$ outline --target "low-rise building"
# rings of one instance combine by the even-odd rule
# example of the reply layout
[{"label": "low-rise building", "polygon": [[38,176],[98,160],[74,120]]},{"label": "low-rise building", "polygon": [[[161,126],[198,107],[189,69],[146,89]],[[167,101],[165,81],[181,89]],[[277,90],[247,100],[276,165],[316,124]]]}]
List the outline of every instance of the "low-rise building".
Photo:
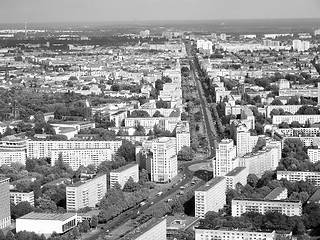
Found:
[{"label": "low-rise building", "polygon": [[133,164],[129,164],[117,169],[111,171],[110,174],[110,188],[114,188],[112,187],[117,183],[119,183],[122,189],[130,177],[132,178],[134,182],[138,182],[139,180],[139,165],[136,163],[131,163]]},{"label": "low-rise building", "polygon": [[320,186],[320,172],[302,171],[277,171],[277,180],[283,179],[287,179],[288,181],[293,182],[304,181],[309,182],[316,186],[316,187]]},{"label": "low-rise building", "polygon": [[290,124],[295,121],[299,122],[301,124],[305,124],[306,122],[310,122],[310,124],[319,123],[320,121],[320,115],[274,115],[272,118],[272,124],[278,125],[279,124],[283,122]]},{"label": "low-rise building", "polygon": [[16,231],[19,232],[21,231],[34,232],[39,235],[43,234],[46,235],[51,235],[54,231],[58,234],[62,234],[68,231],[73,228],[77,225],[77,217],[76,213],[66,213],[62,214],[52,213],[41,213],[31,212],[17,219],[16,220]]},{"label": "low-rise building", "polygon": [[22,192],[15,190],[10,190],[10,201],[14,203],[16,205],[20,203],[25,201],[30,203],[31,206],[34,206],[34,193],[33,191],[27,192]]},{"label": "low-rise building", "polygon": [[244,186],[247,182],[247,178],[249,174],[248,169],[245,167],[237,167],[225,175],[226,181],[226,188],[229,189],[235,189],[238,182]]},{"label": "low-rise building", "polygon": [[206,213],[210,211],[213,211],[218,212],[226,203],[225,190],[226,192],[226,178],[224,177],[215,177],[204,185],[199,188],[195,191],[195,216],[197,217],[204,218]]},{"label": "low-rise building", "polygon": [[269,211],[274,211],[279,212],[288,216],[301,216],[302,214],[302,204],[300,201],[292,200],[274,200],[256,199],[258,200],[252,199],[244,199],[236,198],[232,200],[231,209],[232,207],[232,216],[235,217],[239,217],[243,214],[247,212],[257,212],[261,214],[264,214]]},{"label": "low-rise building", "polygon": [[66,186],[66,197],[67,211],[70,212],[76,211],[83,208],[88,207],[95,207],[105,195],[107,191],[107,181],[106,174],[99,176],[84,182],[77,182],[70,186]]},{"label": "low-rise building", "polygon": [[195,231],[195,240],[204,240],[213,239],[234,240],[239,240],[243,239],[248,240],[274,240],[276,236],[275,230],[267,232],[261,231],[256,231],[244,230],[232,229],[234,230],[223,228],[217,229],[213,229],[197,228],[196,226]]}]

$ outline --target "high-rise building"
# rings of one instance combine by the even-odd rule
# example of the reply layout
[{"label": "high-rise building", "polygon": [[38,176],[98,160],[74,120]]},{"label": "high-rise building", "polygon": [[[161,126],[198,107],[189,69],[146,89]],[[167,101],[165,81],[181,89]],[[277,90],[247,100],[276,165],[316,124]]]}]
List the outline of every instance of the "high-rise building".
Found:
[{"label": "high-rise building", "polygon": [[307,51],[310,47],[310,42],[308,41],[303,41],[299,40],[295,39],[297,40],[293,40],[293,42],[292,46],[294,51]]},{"label": "high-rise building", "polygon": [[66,194],[67,210],[72,212],[87,207],[95,207],[105,195],[107,191],[107,181],[106,174],[99,176],[84,182],[77,182],[72,185],[66,187]]},{"label": "high-rise building", "polygon": [[119,183],[122,188],[126,183],[130,177],[132,178],[134,182],[138,182],[139,180],[139,165],[136,163],[131,163],[133,164],[129,164],[117,169],[111,171],[110,174],[110,188],[114,188],[112,187],[117,183]]},{"label": "high-rise building", "polygon": [[190,137],[189,122],[187,121],[182,121],[177,124],[176,131],[176,139],[177,153],[180,151],[183,146],[191,147],[190,146]]},{"label": "high-rise building", "polygon": [[6,227],[10,226],[11,222],[10,202],[9,183],[9,178],[0,177],[0,194],[1,192],[0,199],[0,229],[6,228]]},{"label": "high-rise building", "polygon": [[256,144],[258,140],[258,136],[251,136],[251,134],[249,130],[245,127],[241,126],[236,129],[236,138],[237,154],[238,156],[242,156],[248,153],[252,152],[252,151]]},{"label": "high-rise building", "polygon": [[236,146],[234,146],[234,141],[231,139],[223,139],[219,144],[216,150],[216,159],[213,159],[213,170],[214,176],[224,176],[233,169],[239,165],[236,157],[237,153]]},{"label": "high-rise building", "polygon": [[237,167],[232,170],[225,175],[226,181],[226,185],[227,189],[236,189],[236,185],[239,183],[243,185],[243,186],[246,185],[247,181],[247,178],[249,174],[248,169],[245,167]]},{"label": "high-rise building", "polygon": [[176,142],[175,138],[166,137],[162,137],[152,141],[152,148],[150,149],[153,154],[151,161],[151,180],[155,182],[168,182],[172,180],[177,174],[177,161]]},{"label": "high-rise building", "polygon": [[226,197],[224,193],[225,193],[226,189],[226,179],[223,177],[215,177],[204,185],[199,188],[195,191],[195,217],[197,217],[204,218],[206,213],[210,211],[213,211],[218,212],[226,203]]}]

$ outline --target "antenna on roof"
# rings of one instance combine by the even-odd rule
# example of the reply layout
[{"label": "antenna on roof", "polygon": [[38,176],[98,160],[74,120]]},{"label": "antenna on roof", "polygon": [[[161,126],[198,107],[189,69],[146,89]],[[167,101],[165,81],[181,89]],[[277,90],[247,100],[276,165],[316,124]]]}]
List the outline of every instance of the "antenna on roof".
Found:
[{"label": "antenna on roof", "polygon": [[27,23],[26,21],[25,23],[25,39],[29,38],[28,37]]}]

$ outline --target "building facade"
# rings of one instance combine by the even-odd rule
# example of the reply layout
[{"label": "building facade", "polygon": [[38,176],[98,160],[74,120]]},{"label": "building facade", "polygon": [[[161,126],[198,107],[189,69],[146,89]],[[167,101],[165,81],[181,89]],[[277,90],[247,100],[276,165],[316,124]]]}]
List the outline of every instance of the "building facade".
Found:
[{"label": "building facade", "polygon": [[226,188],[226,178],[224,177],[215,177],[204,185],[199,188],[195,191],[195,217],[197,217],[204,218],[206,213],[210,211],[213,211],[218,212],[226,203],[226,198],[225,194]]},{"label": "building facade", "polygon": [[320,161],[320,150],[319,148],[317,149],[308,149],[307,152],[309,158],[312,163],[316,163]]},{"label": "building facade", "polygon": [[112,187],[117,183],[119,183],[122,189],[130,177],[132,178],[134,182],[138,182],[139,180],[139,165],[136,163],[131,163],[133,164],[126,165],[122,167],[115,170],[112,170],[110,173],[110,188],[114,188]]},{"label": "building facade", "polygon": [[191,147],[190,146],[190,137],[189,122],[187,121],[181,121],[183,122],[179,122],[176,127],[176,141],[177,153],[181,150],[183,146]]},{"label": "building facade", "polygon": [[76,182],[75,184],[66,187],[66,192],[67,212],[73,212],[86,207],[95,207],[99,202],[105,195],[107,191],[107,181],[106,174],[98,176],[85,182]]},{"label": "building facade", "polygon": [[226,188],[229,189],[235,189],[237,184],[237,183],[241,183],[244,187],[245,184],[246,186],[248,174],[249,176],[248,168],[244,167],[237,167],[232,170],[225,175],[226,181]]},{"label": "building facade", "polygon": [[288,181],[293,182],[304,181],[309,182],[318,187],[320,186],[320,172],[301,171],[277,171],[277,179],[279,180],[283,178],[283,179],[287,179]]},{"label": "building facade", "polygon": [[301,216],[302,214],[302,204],[300,201],[296,201],[292,200],[291,201],[281,200],[266,200],[262,199],[258,200],[250,199],[238,199],[236,198],[232,200],[231,209],[232,207],[232,216],[235,217],[239,217],[243,214],[247,212],[257,212],[261,214],[264,214],[269,211],[275,211],[288,216]]},{"label": "building facade", "polygon": [[6,228],[7,227],[11,225],[11,221],[10,202],[9,183],[9,178],[0,177],[0,194],[1,192],[0,199],[0,229]]},{"label": "building facade", "polygon": [[10,201],[14,203],[16,205],[20,203],[25,201],[30,203],[31,206],[34,206],[34,193],[33,191],[27,192],[21,192],[14,190],[10,190]]},{"label": "building facade", "polygon": [[12,162],[18,162],[24,165],[25,165],[26,157],[26,140],[24,139],[18,138],[12,135],[2,138],[0,142],[0,165],[6,165],[10,166]]},{"label": "building facade", "polygon": [[232,139],[223,139],[219,144],[217,149],[216,150],[216,159],[213,159],[213,168],[214,176],[224,176],[229,172],[239,165],[238,163],[238,159],[236,158],[237,154],[237,149]]}]

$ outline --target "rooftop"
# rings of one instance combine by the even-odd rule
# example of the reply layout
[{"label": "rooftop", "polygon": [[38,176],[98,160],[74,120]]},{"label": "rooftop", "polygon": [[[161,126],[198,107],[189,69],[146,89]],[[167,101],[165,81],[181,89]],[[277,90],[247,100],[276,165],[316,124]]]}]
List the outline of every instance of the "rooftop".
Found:
[{"label": "rooftop", "polygon": [[76,213],[66,213],[62,214],[48,213],[43,213],[31,212],[19,218],[20,219],[40,220],[49,220],[64,221],[72,217],[76,216]]},{"label": "rooftop", "polygon": [[276,188],[269,193],[265,198],[267,200],[273,200],[279,196],[279,193],[280,195],[283,191],[288,190],[284,187],[278,187]]},{"label": "rooftop", "polygon": [[224,176],[235,176],[241,172],[242,171],[246,169],[246,167],[237,167],[235,168],[231,171]]},{"label": "rooftop", "polygon": [[278,203],[282,202],[295,203],[302,203],[298,200],[289,200],[285,199],[281,200],[276,200],[260,199],[244,198],[235,198],[231,201],[237,200],[235,201],[249,201],[264,202],[280,202]]},{"label": "rooftop", "polygon": [[78,187],[93,180],[97,180],[96,179],[106,175],[107,174],[103,174],[98,176],[97,176],[93,178],[89,179],[88,180],[83,182],[84,181],[79,181],[67,187]]},{"label": "rooftop", "polygon": [[126,165],[125,165],[117,169],[110,171],[113,172],[121,172],[126,170],[134,166],[138,166],[138,164],[136,163],[131,163]]},{"label": "rooftop", "polygon": [[320,200],[320,189],[319,189],[309,198],[308,202],[316,202]]},{"label": "rooftop", "polygon": [[205,183],[205,185],[199,187],[196,191],[206,191],[208,190],[226,178],[223,177],[216,177],[214,178],[209,181]]}]

